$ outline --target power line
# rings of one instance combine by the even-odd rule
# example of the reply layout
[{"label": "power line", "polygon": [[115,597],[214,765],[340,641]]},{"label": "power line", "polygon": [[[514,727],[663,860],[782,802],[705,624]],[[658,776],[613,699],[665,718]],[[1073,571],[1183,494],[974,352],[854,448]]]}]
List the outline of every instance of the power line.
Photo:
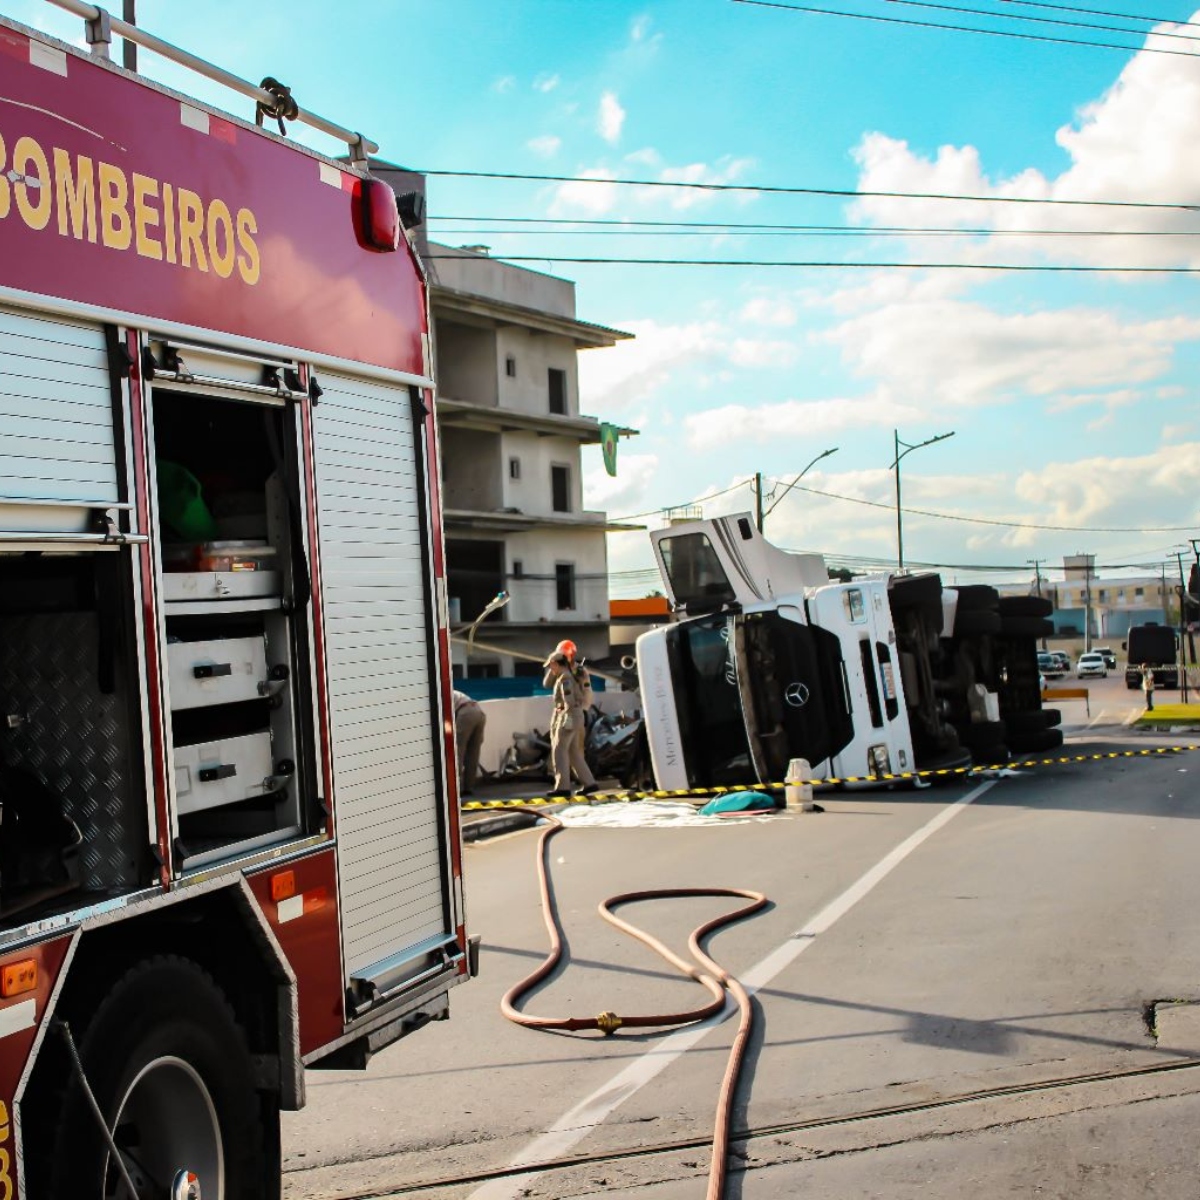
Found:
[{"label": "power line", "polygon": [[[1066,532],[1107,533],[1122,533],[1141,534],[1190,531],[1196,528],[1195,523],[1183,526],[1137,527],[1101,527],[1069,526],[1023,522],[1014,522],[983,518],[906,507],[901,510],[906,514],[919,515],[939,519],[1006,528]],[[823,497],[895,512],[895,504],[879,502],[799,485],[796,490]]]},{"label": "power line", "polygon": [[1060,18],[1050,18],[1011,13],[1005,13],[938,2],[938,0],[889,0],[887,2],[915,7],[954,12],[972,15],[1022,21],[1041,24],[1060,25],[1106,32],[1113,32],[1138,37],[1142,36],[1168,38],[1194,42],[1200,40],[1197,35],[1149,31],[1131,30],[1122,27]]},{"label": "power line", "polygon": [[[1145,52],[1185,57],[1200,57],[1194,52],[1144,46],[1136,46],[1006,30],[991,29],[863,13],[784,3],[779,0],[733,0],[733,2],[766,8],[912,27],[991,36],[1046,43],[1115,50],[1133,54]],[[1142,36],[1136,31],[1129,31],[1132,36]]]},{"label": "power line", "polygon": [[662,506],[640,513],[626,516],[609,518],[610,521],[626,521],[648,516],[663,514],[671,510],[686,508],[702,504],[708,501],[733,492],[745,487],[751,486],[752,482],[749,478],[720,491],[710,493],[689,501],[679,504]]},{"label": "power line", "polygon": [[[660,238],[713,237],[731,234],[741,237],[897,237],[912,238],[941,236],[964,237],[1142,237],[1167,238],[1200,236],[1200,230],[1069,230],[1038,229],[1034,230],[955,227],[793,226],[712,225],[707,227],[664,229],[634,228],[571,229],[553,228],[490,229],[474,224],[458,228],[443,228],[438,231],[439,237],[452,233],[461,236],[513,237],[535,235],[543,237],[656,237]],[[500,218],[479,218],[482,223]]]},{"label": "power line", "polygon": [[[991,227],[843,225],[763,222],[676,221],[615,218],[611,219],[580,218],[520,217],[446,215],[428,218],[429,221],[471,222],[467,229],[452,232],[508,233],[508,230],[479,230],[479,223],[557,226],[599,226],[595,233],[628,233],[631,227],[670,234],[680,230],[719,233],[730,231],[805,232],[848,232],[868,234],[898,234],[902,235],[938,233],[979,236],[1013,235],[1018,236],[1200,236],[1200,230],[1135,230],[1097,229],[1075,230],[1051,229],[1000,229]],[[587,233],[591,230],[571,229],[562,232]],[[534,230],[540,233],[558,230]]]},{"label": "power line", "polygon": [[1119,12],[1045,2],[1045,0],[1001,0],[1002,3],[1017,4],[1022,6],[1078,13],[1082,14],[1158,24],[1171,24],[1193,28],[1200,28],[1195,22],[1188,20],[1178,20],[1172,17],[1166,17]]},{"label": "power line", "polygon": [[[527,182],[604,184],[614,186],[692,190],[715,192],[749,192],[785,195],[805,195],[859,199],[907,199],[1010,204],[1143,209],[1200,212],[1200,205],[1171,202],[1092,200],[1057,197],[986,196],[961,194],[879,191],[775,185],[632,179],[507,172],[422,169],[412,172],[430,177],[465,178]],[[752,0],[734,0],[747,3]]]},{"label": "power line", "polygon": [[[1057,264],[1025,264],[946,262],[908,262],[727,259],[698,259],[499,254],[479,257],[480,262],[497,261],[568,265],[675,266],[765,268],[908,270],[952,270],[1024,273],[1199,275],[1200,267]],[[425,255],[426,260],[472,261],[460,255]]]}]

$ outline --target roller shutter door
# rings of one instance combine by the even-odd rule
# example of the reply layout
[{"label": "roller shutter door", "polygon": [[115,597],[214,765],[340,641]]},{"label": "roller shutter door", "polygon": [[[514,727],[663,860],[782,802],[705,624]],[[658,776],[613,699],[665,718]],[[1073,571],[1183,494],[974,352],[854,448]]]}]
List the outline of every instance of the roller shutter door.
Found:
[{"label": "roller shutter door", "polygon": [[422,557],[423,502],[407,390],[322,371],[320,403],[313,410],[324,625],[327,647],[344,950],[348,974],[359,975],[451,937],[435,756],[441,724],[434,716],[426,619],[428,600]]},{"label": "roller shutter door", "polygon": [[85,501],[114,503],[119,500],[108,365],[103,330],[99,326],[36,315],[0,305],[0,498],[7,500],[48,500],[68,503]]}]

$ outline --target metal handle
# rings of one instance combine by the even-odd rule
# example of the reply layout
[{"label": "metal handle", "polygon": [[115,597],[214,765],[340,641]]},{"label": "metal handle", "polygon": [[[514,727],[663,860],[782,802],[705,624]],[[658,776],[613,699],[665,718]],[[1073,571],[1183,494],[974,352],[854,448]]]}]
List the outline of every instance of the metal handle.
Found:
[{"label": "metal handle", "polygon": [[199,781],[204,783],[222,780],[236,776],[237,772],[236,764],[223,764],[217,766],[201,768],[198,773]]},{"label": "metal handle", "polygon": [[232,664],[201,664],[193,666],[193,674],[196,679],[207,679],[222,676],[232,676]]}]

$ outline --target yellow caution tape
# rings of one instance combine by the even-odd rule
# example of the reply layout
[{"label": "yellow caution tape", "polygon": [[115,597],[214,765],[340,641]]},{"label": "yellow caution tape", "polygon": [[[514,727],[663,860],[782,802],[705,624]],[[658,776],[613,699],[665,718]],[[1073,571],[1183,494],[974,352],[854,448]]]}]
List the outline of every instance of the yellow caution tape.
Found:
[{"label": "yellow caution tape", "polygon": [[826,778],[706,788],[640,791],[622,789],[585,795],[553,796],[465,802],[460,806],[463,811],[473,811],[569,803],[584,804],[599,802],[627,802],[639,800],[660,800],[722,795],[742,790],[778,791],[792,785],[807,783],[814,788],[829,788],[844,784],[873,783],[959,776],[967,777],[1002,770],[1167,755],[1200,750],[1200,744],[1183,745],[1024,760],[988,765],[834,778]]}]

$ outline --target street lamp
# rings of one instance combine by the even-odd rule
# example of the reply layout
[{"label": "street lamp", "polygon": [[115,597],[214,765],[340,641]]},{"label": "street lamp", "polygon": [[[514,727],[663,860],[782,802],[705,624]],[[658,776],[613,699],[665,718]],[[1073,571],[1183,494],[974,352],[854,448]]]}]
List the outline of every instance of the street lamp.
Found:
[{"label": "street lamp", "polygon": [[759,525],[760,533],[762,530],[762,521],[775,508],[791,489],[795,487],[813,466],[818,462],[836,452],[839,448],[833,447],[823,451],[808,463],[802,470],[783,490],[763,513]]},{"label": "street lamp", "polygon": [[899,438],[898,431],[894,430],[895,457],[892,466],[895,472],[898,570],[902,572],[904,568],[902,530],[901,487],[899,462],[910,452],[949,438],[955,435],[955,430],[928,439],[920,443],[914,444],[905,443]]},{"label": "street lamp", "polygon": [[511,597],[506,591],[502,590],[484,607],[469,628],[467,642],[467,659],[469,665],[469,658],[472,652],[476,630],[480,623],[493,612],[507,604]]}]

